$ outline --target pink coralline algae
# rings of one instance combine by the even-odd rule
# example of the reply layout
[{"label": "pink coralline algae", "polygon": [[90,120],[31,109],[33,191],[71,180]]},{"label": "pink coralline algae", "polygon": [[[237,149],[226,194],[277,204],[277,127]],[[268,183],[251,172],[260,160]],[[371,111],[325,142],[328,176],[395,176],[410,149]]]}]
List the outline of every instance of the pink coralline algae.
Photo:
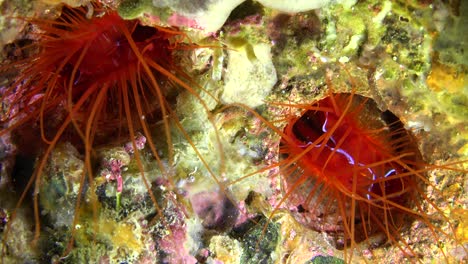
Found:
[{"label": "pink coralline algae", "polygon": [[197,21],[194,19],[188,18],[184,16],[174,13],[168,18],[167,22],[171,25],[175,25],[188,27],[190,28],[203,30],[204,29],[203,27],[198,25]]},{"label": "pink coralline algae", "polygon": [[[137,149],[138,150],[142,150],[145,146],[147,140],[145,136],[144,136],[140,133],[138,133],[135,139],[135,145]],[[132,154],[134,153],[134,146],[132,142],[129,142],[125,144],[124,148],[127,153]]]},{"label": "pink coralline algae", "polygon": [[123,165],[122,161],[117,159],[112,159],[108,161],[104,161],[104,165],[105,169],[101,172],[101,175],[108,181],[114,181],[114,179],[117,183],[117,193],[121,193],[123,189],[123,181],[122,177],[121,172]]},{"label": "pink coralline algae", "polygon": [[161,213],[164,220],[156,224],[153,234],[153,238],[157,245],[156,247],[161,255],[161,263],[179,263],[194,264],[198,262],[186,244],[189,236],[187,232],[187,212],[185,206],[179,203],[174,192],[170,191],[165,191],[166,187],[169,183],[163,179],[158,179],[153,187],[156,196],[161,198],[162,203],[160,205],[162,210]]},{"label": "pink coralline algae", "polygon": [[[117,181],[117,192],[118,194],[122,193],[123,189],[123,184],[122,171],[126,164],[121,160],[117,158],[112,158],[108,159],[104,159],[103,164],[102,164],[104,168],[101,172],[101,176],[105,178],[108,182],[113,181]],[[146,142],[146,137],[139,133],[135,138],[134,142],[129,142],[124,145],[124,151],[131,155],[135,153],[134,145],[138,151],[144,149]]]},{"label": "pink coralline algae", "polygon": [[230,230],[235,223],[239,215],[239,211],[238,208],[225,193],[220,191],[216,192],[208,192],[204,191],[196,194],[191,197],[191,201],[192,207],[196,214],[202,219],[202,223],[205,228],[212,230],[223,231]]}]

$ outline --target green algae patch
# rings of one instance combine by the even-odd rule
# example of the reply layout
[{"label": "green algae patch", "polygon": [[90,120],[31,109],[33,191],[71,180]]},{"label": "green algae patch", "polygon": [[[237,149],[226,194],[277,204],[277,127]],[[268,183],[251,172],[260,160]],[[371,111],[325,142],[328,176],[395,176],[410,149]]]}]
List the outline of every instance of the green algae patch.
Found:
[{"label": "green algae patch", "polygon": [[232,236],[241,241],[244,249],[241,259],[241,263],[253,264],[258,263],[273,263],[278,260],[275,252],[279,242],[280,241],[279,224],[271,222],[267,222],[266,218],[262,218],[256,223],[249,222],[238,228],[232,232]]},{"label": "green algae patch", "polygon": [[306,263],[307,264],[345,264],[345,262],[341,259],[335,257],[329,256],[317,256],[313,258],[313,259]]},{"label": "green algae patch", "polygon": [[119,15],[126,19],[134,19],[138,17],[145,12],[153,9],[152,1],[150,0],[124,0],[119,6],[118,11]]}]

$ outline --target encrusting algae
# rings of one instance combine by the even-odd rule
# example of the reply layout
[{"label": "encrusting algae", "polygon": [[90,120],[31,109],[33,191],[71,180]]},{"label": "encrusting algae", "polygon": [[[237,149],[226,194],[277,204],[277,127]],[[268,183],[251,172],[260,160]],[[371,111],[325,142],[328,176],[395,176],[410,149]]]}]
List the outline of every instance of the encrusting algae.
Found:
[{"label": "encrusting algae", "polygon": [[[227,0],[223,1],[67,1],[37,0],[26,6],[16,0],[2,2],[1,26],[2,62],[0,69],[0,215],[1,263],[375,263],[397,263],[466,262],[468,255],[467,215],[468,135],[466,119],[468,89],[465,33],[468,5],[464,0],[447,3],[436,1],[296,1],[294,6],[284,6],[278,1]],[[357,103],[357,108],[346,107],[353,97],[372,102],[376,116],[389,110],[395,117],[388,123],[369,129],[370,118],[361,122],[371,137],[386,133],[397,152],[366,165],[363,158],[354,156],[344,141],[354,133],[340,121],[327,118],[334,109],[347,113],[362,113],[365,103]],[[96,45],[86,44],[75,55],[65,56],[47,68],[47,76],[20,73],[40,60],[37,52],[51,48],[41,38],[56,40],[66,31],[74,32],[75,22],[105,20],[109,13],[125,27],[116,27],[96,37]],[[341,157],[354,178],[384,166],[386,175],[328,184],[334,178],[320,179],[316,186],[301,166],[314,149],[327,155],[316,175],[326,174],[328,164]],[[406,203],[400,202],[408,188],[407,176],[420,183],[411,185],[417,194]],[[285,157],[285,144],[298,143],[299,152]],[[285,128],[291,120],[303,120],[289,132]],[[107,58],[101,67],[95,67],[93,57]],[[334,132],[340,125],[344,139],[340,140]],[[19,22],[4,23],[10,16],[17,17]],[[105,81],[103,86],[93,86],[93,80]],[[395,132],[389,129],[396,124],[401,125]],[[401,137],[402,130],[412,136]],[[131,76],[130,67],[138,73]]]}]

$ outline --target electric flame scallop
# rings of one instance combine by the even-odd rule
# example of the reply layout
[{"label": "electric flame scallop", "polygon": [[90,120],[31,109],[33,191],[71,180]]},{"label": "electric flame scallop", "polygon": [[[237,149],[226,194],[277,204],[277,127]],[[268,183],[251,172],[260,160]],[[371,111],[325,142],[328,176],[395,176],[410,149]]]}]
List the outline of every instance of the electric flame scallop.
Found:
[{"label": "electric flame scallop", "polygon": [[297,208],[293,214],[298,221],[315,230],[327,233],[337,249],[355,249],[358,242],[366,241],[372,247],[388,242],[413,253],[411,247],[401,239],[402,231],[407,230],[413,221],[418,220],[428,225],[435,239],[444,234],[430,222],[429,216],[424,213],[422,204],[427,198],[425,193],[427,185],[426,172],[432,168],[424,163],[413,135],[405,129],[401,121],[389,111],[381,111],[372,99],[352,93],[329,93],[326,97],[313,103],[302,111],[301,116],[291,117],[283,131],[280,145],[282,184],[285,195],[284,202],[291,208]]},{"label": "electric flame scallop", "polygon": [[[101,144],[131,141],[132,149],[138,149],[137,135],[141,132],[154,162],[164,177],[170,177],[166,169],[172,165],[173,150],[170,126],[174,125],[192,147],[196,148],[176,116],[173,108],[177,94],[182,91],[191,94],[208,111],[207,106],[198,94],[201,89],[180,66],[177,51],[197,49],[197,45],[191,43],[186,34],[174,28],[144,26],[137,20],[124,20],[112,9],[99,2],[92,2],[86,7],[73,8],[65,5],[62,9],[61,15],[55,18],[23,18],[33,26],[28,34],[31,44],[17,47],[17,51],[27,53],[26,58],[20,59],[14,56],[0,67],[1,74],[15,71],[17,75],[0,92],[2,103],[0,136],[11,132],[21,141],[16,142],[20,151],[35,149],[34,155],[40,155],[35,168],[12,213],[4,234],[2,254],[6,254],[6,243],[14,234],[9,233],[17,212],[32,189],[33,194],[35,229],[34,243],[40,238],[41,222],[39,200],[41,181],[52,152],[62,142],[72,142],[84,158],[85,168],[81,175],[72,227],[78,225],[80,208],[86,195],[86,203],[91,204],[96,218],[98,209],[96,194],[84,195],[85,190],[94,189],[95,147]],[[144,172],[143,157],[138,151],[133,151],[141,178],[158,214],[162,215],[148,178]],[[149,126],[159,123],[158,141],[167,141],[159,146]],[[68,249],[62,254],[66,255],[72,246],[75,228],[71,228],[72,233]],[[161,154],[168,161],[163,163]],[[198,158],[203,159],[195,148]]]}]

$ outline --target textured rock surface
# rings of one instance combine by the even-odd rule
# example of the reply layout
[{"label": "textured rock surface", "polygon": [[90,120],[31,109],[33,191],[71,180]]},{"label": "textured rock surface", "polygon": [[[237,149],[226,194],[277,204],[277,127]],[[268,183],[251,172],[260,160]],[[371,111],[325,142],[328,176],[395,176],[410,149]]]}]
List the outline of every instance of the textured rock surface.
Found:
[{"label": "textured rock surface", "polygon": [[250,107],[254,108],[264,103],[265,98],[270,92],[277,80],[276,72],[271,59],[270,47],[265,44],[259,44],[255,45],[249,45],[233,51],[228,51],[229,61],[226,69],[224,93],[221,97],[222,101],[228,104],[235,103],[243,103]]},{"label": "textured rock surface", "polygon": [[[214,32],[214,38],[196,38],[196,43],[207,48],[183,51],[179,54],[194,82],[204,89],[197,96],[181,91],[172,107],[184,131],[170,123],[174,157],[171,161],[168,153],[161,151],[162,166],[157,165],[144,142],[140,150],[143,168],[157,202],[152,201],[135,160],[135,152],[126,143],[103,145],[94,155],[95,186],[84,184],[80,220],[76,226],[71,226],[83,163],[82,156],[71,144],[64,142],[53,153],[40,189],[42,230],[41,248],[33,248],[28,242],[34,239],[30,192],[18,211],[7,241],[1,247],[6,249],[5,262],[35,262],[57,260],[67,245],[71,230],[75,230],[75,247],[65,261],[113,263],[165,263],[259,263],[342,263],[345,253],[330,246],[325,235],[306,228],[295,221],[289,210],[300,210],[281,206],[271,215],[282,198],[277,167],[273,166],[254,175],[250,174],[275,163],[278,157],[278,135],[244,109],[236,107],[220,110],[224,103],[245,103],[269,120],[275,121],[295,111],[274,103],[307,103],[321,97],[327,87],[339,92],[352,90],[374,99],[381,108],[393,111],[419,139],[419,147],[429,163],[444,164],[464,160],[460,167],[466,169],[468,156],[466,52],[466,2],[448,4],[436,2],[429,6],[426,1],[411,1],[406,4],[393,1],[322,1],[320,6],[312,1],[293,1],[299,5],[281,6],[285,1],[260,1],[263,5],[241,0],[211,1],[171,1],[125,0],[119,8],[120,14],[128,18],[140,17],[145,24],[176,25],[201,35]],[[429,191],[426,198],[458,224],[454,230],[439,222],[443,231],[456,233],[461,240],[458,244],[446,237],[437,244],[427,226],[415,223],[404,237],[421,256],[423,264],[441,256],[441,246],[453,262],[466,261],[466,251],[460,246],[468,243],[466,216],[468,211],[467,174],[440,169],[429,172],[428,181],[443,192]],[[0,143],[0,235],[4,234],[14,208],[34,166],[35,156],[20,156],[9,135],[3,134]],[[395,246],[370,250],[365,245],[357,248],[352,260],[384,263],[411,261]],[[166,145],[163,125],[156,122],[151,128],[157,147]],[[1,22],[8,27],[5,18],[22,1],[3,1]],[[1,35],[4,45],[19,36],[11,24]],[[8,76],[1,76],[0,91],[4,88]],[[33,9],[18,11],[18,16],[27,16]],[[55,4],[61,1],[39,1]],[[9,45],[6,54],[15,48]],[[280,130],[283,123],[275,122]],[[99,213],[93,214],[95,204]],[[233,218],[222,222],[223,217]],[[440,213],[433,210],[427,214]]]}]

